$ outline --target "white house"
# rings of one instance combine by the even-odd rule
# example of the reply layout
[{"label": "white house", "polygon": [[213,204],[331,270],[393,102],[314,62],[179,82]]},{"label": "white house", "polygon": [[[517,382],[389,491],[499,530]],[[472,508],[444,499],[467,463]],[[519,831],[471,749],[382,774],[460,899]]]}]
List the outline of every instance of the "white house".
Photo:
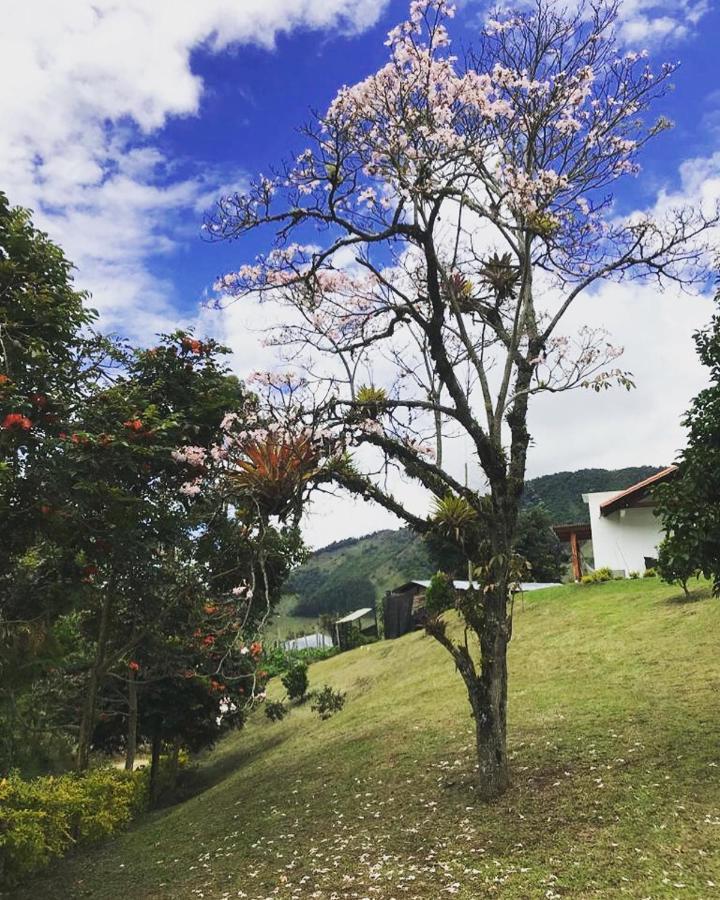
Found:
[{"label": "white house", "polygon": [[627,576],[631,571],[643,572],[657,557],[658,547],[663,537],[660,521],[655,515],[651,489],[660,482],[675,476],[678,467],[671,466],[621,492],[598,492],[583,494],[583,500],[588,504],[595,569],[607,567],[614,571],[621,571]]}]

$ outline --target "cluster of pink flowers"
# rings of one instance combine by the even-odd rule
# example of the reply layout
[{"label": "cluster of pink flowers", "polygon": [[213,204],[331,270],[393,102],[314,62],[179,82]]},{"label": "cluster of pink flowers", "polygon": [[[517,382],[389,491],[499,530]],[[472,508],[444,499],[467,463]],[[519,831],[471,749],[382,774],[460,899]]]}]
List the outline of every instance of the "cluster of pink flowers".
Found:
[{"label": "cluster of pink flowers", "polygon": [[507,202],[510,208],[525,215],[531,215],[537,211],[546,209],[555,195],[567,186],[567,180],[564,176],[560,176],[553,170],[538,170],[531,176],[524,171],[508,164],[504,170],[504,176],[507,189]]},{"label": "cluster of pink flowers", "polygon": [[187,464],[192,467],[199,468],[205,465],[207,457],[207,449],[197,446],[186,446],[181,449],[172,451],[172,457],[178,462]]}]

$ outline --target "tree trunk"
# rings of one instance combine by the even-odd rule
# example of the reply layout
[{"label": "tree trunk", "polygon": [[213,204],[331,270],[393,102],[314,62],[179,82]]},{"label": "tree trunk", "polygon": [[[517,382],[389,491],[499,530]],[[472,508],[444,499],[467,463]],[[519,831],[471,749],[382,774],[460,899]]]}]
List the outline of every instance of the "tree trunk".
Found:
[{"label": "tree trunk", "polygon": [[97,668],[94,664],[91,669],[84,699],[79,732],[76,762],[76,768],[79,773],[87,770],[89,763],[89,758],[92,735],[95,723],[96,701],[99,680]]},{"label": "tree trunk", "polygon": [[181,742],[179,737],[176,737],[173,741],[169,762],[170,779],[170,783],[173,790],[176,787],[179,774],[179,759],[181,747]]},{"label": "tree trunk", "polygon": [[88,768],[91,743],[96,720],[96,701],[101,678],[104,673],[105,660],[112,601],[110,592],[106,592],[102,603],[95,658],[91,668],[84,701],[80,725],[76,766],[77,771],[82,772]]},{"label": "tree trunk", "polygon": [[138,709],[137,686],[136,679],[134,670],[130,668],[128,680],[128,716],[127,739],[125,762],[125,770],[129,771],[133,771],[134,767],[137,743],[137,731]]},{"label": "tree trunk", "polygon": [[475,724],[478,765],[478,796],[485,800],[492,800],[502,795],[509,785],[509,772],[506,741],[507,683],[507,647],[510,637],[510,631],[504,587],[497,585],[495,590],[484,593],[476,609],[466,605],[464,612],[465,621],[479,639],[481,654],[480,669],[477,668],[467,643],[456,643],[447,635],[446,624],[440,617],[429,618],[425,629],[449,651],[466,686]]},{"label": "tree trunk", "polygon": [[504,598],[489,596],[484,626],[481,636],[481,669],[473,709],[476,727],[476,738],[479,769],[479,794],[484,799],[489,800],[499,797],[509,787],[509,772],[506,739],[507,707],[507,649],[508,639]]},{"label": "tree trunk", "polygon": [[150,776],[149,785],[149,806],[154,806],[157,799],[158,791],[158,781],[160,757],[162,742],[159,730],[155,730],[152,740]]}]

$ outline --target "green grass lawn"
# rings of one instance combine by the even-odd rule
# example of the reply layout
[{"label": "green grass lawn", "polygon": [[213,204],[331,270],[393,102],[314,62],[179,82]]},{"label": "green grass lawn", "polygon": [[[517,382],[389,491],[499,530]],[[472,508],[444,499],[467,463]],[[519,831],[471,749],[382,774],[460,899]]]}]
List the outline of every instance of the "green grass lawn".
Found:
[{"label": "green grass lawn", "polygon": [[677,603],[677,590],[651,580],[551,589],[528,596],[517,608],[511,654],[510,739],[514,785],[502,800],[488,807],[475,799],[471,723],[463,687],[444,650],[421,633],[363,648],[312,666],[312,682],[348,691],[346,709],[322,723],[304,706],[274,726],[261,714],[202,761],[189,800],[149,816],[115,841],[56,864],[18,898],[249,898],[319,898],[523,898],[708,898],[720,895],[720,603],[701,590],[695,602]]}]

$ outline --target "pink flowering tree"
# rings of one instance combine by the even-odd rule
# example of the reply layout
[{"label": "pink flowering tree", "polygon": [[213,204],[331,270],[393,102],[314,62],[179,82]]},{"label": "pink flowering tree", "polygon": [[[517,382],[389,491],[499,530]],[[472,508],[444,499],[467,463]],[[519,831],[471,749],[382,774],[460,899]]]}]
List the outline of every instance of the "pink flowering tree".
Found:
[{"label": "pink flowering tree", "polygon": [[[615,183],[638,174],[642,147],[669,127],[665,118],[650,119],[649,108],[666,93],[673,66],[651,71],[644,53],[628,52],[614,40],[617,3],[585,4],[571,15],[539,0],[528,11],[488,21],[474,50],[461,61],[451,53],[447,25],[454,12],[448,0],[412,0],[409,19],[390,32],[388,63],[360,83],[340,90],[327,111],[306,126],[307,149],[277,171],[257,179],[246,193],[221,198],[206,227],[212,239],[236,239],[259,229],[273,233],[269,252],[219,280],[220,303],[251,296],[283,307],[282,323],[269,338],[304,373],[305,387],[294,398],[310,422],[324,421],[328,442],[338,441],[344,454],[325,476],[393,511],[420,532],[440,531],[467,555],[478,588],[458,603],[465,627],[459,639],[438,609],[427,629],[449,651],[465,683],[476,725],[481,793],[489,799],[504,792],[509,778],[506,747],[507,649],[512,629],[512,588],[521,571],[512,553],[529,441],[527,414],[533,396],[582,388],[632,387],[631,376],[616,363],[620,353],[603,332],[587,327],[568,332],[563,321],[570,307],[602,280],[647,279],[689,286],[705,277],[703,234],[717,222],[717,214],[681,208],[620,215],[612,202]],[[427,516],[414,514],[386,489],[386,467],[395,466],[424,486],[435,505]],[[483,493],[470,489],[448,460],[448,439],[457,434],[468,440],[488,485]]]}]

